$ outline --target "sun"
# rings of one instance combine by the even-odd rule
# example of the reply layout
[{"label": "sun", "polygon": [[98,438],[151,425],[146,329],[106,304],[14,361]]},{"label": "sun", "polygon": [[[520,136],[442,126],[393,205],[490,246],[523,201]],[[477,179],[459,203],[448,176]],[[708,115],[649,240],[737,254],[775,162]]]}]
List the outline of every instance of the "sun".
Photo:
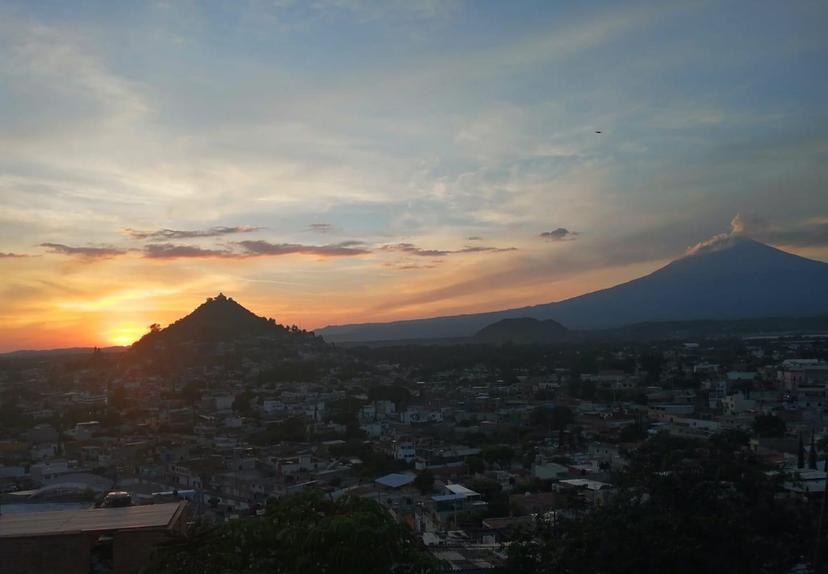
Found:
[{"label": "sun", "polygon": [[146,327],[133,324],[129,324],[125,325],[119,325],[109,330],[105,335],[106,340],[113,345],[122,346],[128,346],[137,340],[147,331]]}]

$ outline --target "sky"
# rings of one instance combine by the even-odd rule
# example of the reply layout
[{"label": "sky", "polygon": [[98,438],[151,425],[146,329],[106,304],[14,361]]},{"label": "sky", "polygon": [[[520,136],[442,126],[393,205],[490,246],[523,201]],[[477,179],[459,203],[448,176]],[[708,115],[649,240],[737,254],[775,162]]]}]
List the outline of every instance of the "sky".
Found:
[{"label": "sky", "polygon": [[310,329],[332,324],[403,319],[500,309],[559,300],[646,274],[719,233],[743,233],[795,253],[828,262],[828,33],[828,2],[818,1],[637,2],[343,0],[200,2],[0,1],[0,350],[126,344],[139,337],[151,323],[169,324],[221,290],[258,314]]}]

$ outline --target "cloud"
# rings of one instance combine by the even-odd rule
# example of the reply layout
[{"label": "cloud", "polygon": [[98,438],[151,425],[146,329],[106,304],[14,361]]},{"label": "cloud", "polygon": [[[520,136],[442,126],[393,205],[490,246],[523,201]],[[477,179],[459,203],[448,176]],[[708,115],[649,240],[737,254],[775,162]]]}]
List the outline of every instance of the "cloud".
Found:
[{"label": "cloud", "polygon": [[821,247],[828,246],[828,221],[812,221],[785,228],[778,228],[767,231],[767,235],[770,242],[788,246],[803,247]]},{"label": "cloud", "polygon": [[389,262],[383,263],[383,266],[390,269],[404,271],[410,270],[431,269],[435,268],[443,262],[439,260],[435,260],[427,264],[419,264],[404,262]]},{"label": "cloud", "polygon": [[465,239],[468,241],[481,241],[482,239],[482,237],[478,236],[470,236]]},{"label": "cloud", "polygon": [[261,227],[239,226],[228,227],[224,226],[217,226],[206,229],[198,230],[182,230],[164,229],[153,231],[145,231],[127,228],[124,231],[128,236],[134,239],[185,239],[222,236],[224,235],[253,232],[262,229]]},{"label": "cloud", "polygon": [[74,256],[78,256],[86,258],[109,258],[125,254],[128,250],[111,247],[95,247],[83,246],[85,247],[70,246],[58,243],[42,243],[41,246],[46,248],[52,253]]},{"label": "cloud", "polygon": [[400,252],[410,255],[428,257],[441,257],[454,254],[490,252],[496,253],[518,250],[514,247],[502,248],[487,246],[466,246],[461,249],[457,250],[423,249],[411,243],[386,244],[379,248],[381,251]]},{"label": "cloud", "polygon": [[333,244],[318,246],[284,243],[272,243],[261,240],[250,240],[237,242],[247,256],[276,256],[296,254],[309,255],[315,255],[325,257],[340,257],[355,256],[370,253],[370,250],[356,246],[360,242],[349,241]]},{"label": "cloud", "polygon": [[348,241],[343,241],[336,244],[337,246],[342,247],[354,247],[358,246],[365,245],[365,242],[357,240],[346,240]]},{"label": "cloud", "polygon": [[227,258],[240,257],[240,255],[226,250],[205,249],[197,246],[166,244],[149,244],[144,247],[143,251],[144,257],[152,259],[196,258]]},{"label": "cloud", "polygon": [[452,251],[432,249],[422,249],[411,243],[386,244],[379,248],[382,251],[399,252],[417,256],[438,257],[449,255]]},{"label": "cloud", "polygon": [[321,14],[330,14],[331,10],[347,12],[365,21],[382,21],[386,22],[413,21],[421,25],[424,21],[445,19],[456,12],[459,8],[461,3],[456,0],[387,0],[383,2],[378,2],[362,0],[317,0],[310,5]]},{"label": "cloud", "polygon": [[[231,259],[242,259],[262,256],[303,255],[314,255],[324,257],[341,257],[363,255],[371,252],[361,241],[351,240],[338,243],[319,246],[287,243],[273,243],[261,240],[250,240],[234,243],[238,250],[230,248],[213,249],[190,245],[183,245],[171,243],[154,243],[145,245],[140,251],[143,257],[149,259],[175,259],[179,258],[208,259],[212,258]],[[41,246],[48,248],[53,253],[91,258],[107,258],[126,254],[132,251],[139,251],[109,247],[77,247],[54,243],[45,243]]]},{"label": "cloud", "polygon": [[24,258],[29,256],[25,254],[20,254],[9,252],[0,252],[0,259],[13,258]]},{"label": "cloud", "polygon": [[538,236],[548,241],[558,241],[573,240],[580,234],[562,227],[560,227],[550,231],[543,232]]},{"label": "cloud", "polygon": [[517,251],[517,247],[510,247],[502,248],[487,246],[466,246],[462,249],[451,252],[454,253],[475,253],[486,252],[497,253],[506,252]]},{"label": "cloud", "polygon": [[313,223],[308,226],[308,229],[313,232],[320,233],[328,233],[332,232],[335,228],[333,224],[325,223]]},{"label": "cloud", "polygon": [[746,217],[738,214],[731,222],[731,234],[745,235],[769,243],[794,247],[821,247],[828,246],[828,218],[816,218],[791,223],[784,225],[776,225],[763,218],[754,216]]},{"label": "cloud", "polygon": [[229,249],[207,249],[196,246],[169,244],[151,244],[144,247],[144,257],[157,259],[170,258],[207,258],[240,259],[263,256],[304,255],[314,255],[326,257],[338,257],[362,255],[371,251],[360,247],[364,242],[352,240],[322,246],[282,243],[273,243],[261,240],[251,240],[235,243],[242,250],[236,251]]}]

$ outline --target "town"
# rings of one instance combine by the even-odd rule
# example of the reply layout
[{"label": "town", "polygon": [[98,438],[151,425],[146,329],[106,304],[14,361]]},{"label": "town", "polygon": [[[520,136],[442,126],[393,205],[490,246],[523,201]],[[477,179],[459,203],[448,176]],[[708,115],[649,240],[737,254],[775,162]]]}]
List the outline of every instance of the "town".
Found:
[{"label": "town", "polygon": [[[192,523],[221,524],[263,515],[270,500],[313,492],[331,501],[354,496],[379,503],[396,522],[406,527],[447,572],[487,572],[508,566],[510,547],[522,543],[531,529],[599,511],[625,489],[643,451],[662,441],[670,451],[687,444],[706,444],[727,438],[751,466],[773,480],[773,498],[818,513],[825,492],[828,445],[824,414],[828,387],[828,336],[800,333],[629,341],[606,339],[554,344],[437,344],[336,347],[309,333],[256,317],[221,294],[166,330],[156,325],[130,349],[5,355],[0,367],[0,553],[23,564],[48,546],[58,562],[85,552],[80,572],[99,562],[99,571],[138,572],[161,539],[185,532]],[[97,506],[120,512],[120,536],[105,536],[113,527],[87,520],[84,550],[64,540],[81,527],[56,518],[75,516]],[[204,322],[233,326],[211,339]],[[665,460],[651,474],[678,472]],[[156,514],[128,514],[143,509]]]}]

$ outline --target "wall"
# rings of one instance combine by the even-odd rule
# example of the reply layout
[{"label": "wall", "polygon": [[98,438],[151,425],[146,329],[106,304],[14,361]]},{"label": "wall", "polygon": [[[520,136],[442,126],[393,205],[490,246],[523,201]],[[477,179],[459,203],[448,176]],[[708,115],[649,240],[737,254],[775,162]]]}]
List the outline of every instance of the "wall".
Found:
[{"label": "wall", "polygon": [[88,574],[90,566],[89,561],[90,547],[88,537],[80,533],[45,536],[34,536],[15,538],[0,538],[0,570],[5,574]]}]

